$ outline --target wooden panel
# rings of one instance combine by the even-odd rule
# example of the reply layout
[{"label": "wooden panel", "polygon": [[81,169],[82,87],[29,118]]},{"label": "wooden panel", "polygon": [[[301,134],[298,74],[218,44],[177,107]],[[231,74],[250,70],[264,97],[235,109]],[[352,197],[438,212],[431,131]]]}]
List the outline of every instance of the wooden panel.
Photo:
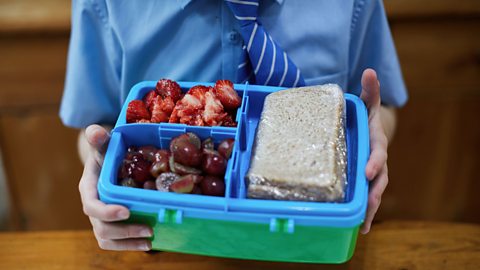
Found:
[{"label": "wooden panel", "polygon": [[[387,190],[378,216],[379,220],[397,218],[456,220],[480,222],[478,192],[480,188],[475,171],[480,165],[480,159],[478,155],[480,134],[477,123],[480,108],[480,0],[429,0],[425,1],[403,0],[386,0],[385,4],[392,23],[393,34],[411,97],[406,107],[400,111],[398,132],[390,150],[390,184]],[[22,219],[18,220],[19,228],[37,230],[42,229],[89,228],[88,222],[81,212],[77,183],[81,173],[81,166],[78,160],[75,146],[77,132],[63,127],[57,116],[58,107],[62,94],[69,34],[70,0],[0,0],[0,144],[15,205]]]},{"label": "wooden panel", "polygon": [[480,166],[480,159],[478,154],[480,149],[480,127],[477,122],[480,114],[480,97],[474,98],[454,98],[434,99],[418,97],[414,95],[408,105],[400,111],[398,131],[389,150],[389,166],[390,182],[382,202],[379,219],[399,218],[449,220],[480,222],[478,192],[480,188],[477,171]]},{"label": "wooden panel", "polygon": [[468,95],[480,95],[480,20],[463,20],[455,21],[442,20],[433,22],[404,22],[397,24],[393,24],[393,34],[408,89],[415,94],[421,93],[432,96],[441,95],[453,96]]},{"label": "wooden panel", "polygon": [[82,172],[82,167],[76,149],[77,131],[63,127],[57,115],[57,107],[47,110],[21,114],[3,114],[0,118],[0,142],[2,149],[4,161],[12,194],[21,216],[21,229],[34,230],[72,228],[70,229],[89,228],[88,219],[83,215],[78,190],[78,182]]},{"label": "wooden panel", "polygon": [[198,270],[207,269],[237,270],[244,269],[286,269],[296,270],[303,269],[338,269],[401,270],[412,269],[475,270],[480,268],[480,229],[478,225],[467,224],[415,222],[386,222],[376,226],[367,236],[359,236],[355,252],[351,260],[347,263],[335,265],[269,262],[222,258],[166,252],[124,252],[100,250],[91,231],[76,231],[21,233],[6,233],[0,234],[0,268],[5,269],[117,269],[120,264],[122,269],[194,269]]},{"label": "wooden panel", "polygon": [[0,70],[0,110],[4,110],[9,108],[28,107],[30,110],[34,106],[52,105],[59,104],[62,95],[66,64],[66,57],[68,46],[68,34],[63,34],[59,35],[37,35],[15,36],[0,36],[0,57],[1,61]]},{"label": "wooden panel", "polygon": [[17,33],[20,32],[28,32],[61,31],[67,31],[70,26],[70,11],[71,1],[65,0],[0,0],[0,33],[11,32]]},{"label": "wooden panel", "polygon": [[400,18],[404,17],[411,18],[411,17],[424,18],[435,16],[470,15],[476,15],[480,14],[480,1],[476,0],[424,0],[420,1],[416,0],[385,0],[384,2],[385,8],[390,18]]}]

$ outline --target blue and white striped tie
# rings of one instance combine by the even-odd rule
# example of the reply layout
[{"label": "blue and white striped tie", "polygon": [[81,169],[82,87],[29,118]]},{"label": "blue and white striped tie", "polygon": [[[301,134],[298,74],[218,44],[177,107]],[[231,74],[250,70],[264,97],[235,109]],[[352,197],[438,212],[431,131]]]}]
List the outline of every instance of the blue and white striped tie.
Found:
[{"label": "blue and white striped tie", "polygon": [[257,20],[259,0],[225,0],[235,17],[239,22],[241,27],[240,31],[243,38],[244,42],[240,64],[238,65],[237,82],[243,82],[248,81],[252,83],[264,85],[293,87],[306,85],[299,70],[283,50],[275,43],[270,35],[266,32],[261,24]]}]

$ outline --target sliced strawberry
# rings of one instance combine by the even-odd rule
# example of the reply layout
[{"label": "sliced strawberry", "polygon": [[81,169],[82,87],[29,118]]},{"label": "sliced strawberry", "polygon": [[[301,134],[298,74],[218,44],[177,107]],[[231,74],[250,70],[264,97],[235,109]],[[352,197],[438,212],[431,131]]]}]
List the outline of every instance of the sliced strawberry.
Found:
[{"label": "sliced strawberry", "polygon": [[209,91],[209,87],[201,85],[198,85],[193,87],[186,93],[194,96],[199,100],[200,100],[203,105],[205,104],[205,93]]},{"label": "sliced strawberry", "polygon": [[127,123],[133,123],[137,122],[141,120],[149,120],[150,118],[150,114],[145,106],[144,102],[141,100],[132,100],[128,105],[126,115],[126,119]]},{"label": "sliced strawberry", "polygon": [[229,110],[238,108],[241,104],[241,99],[237,92],[234,90],[232,81],[227,80],[218,80],[215,85],[214,90],[216,95],[225,108]]},{"label": "sliced strawberry", "polygon": [[140,119],[142,120],[139,120],[135,123],[153,123],[149,120],[145,119]]},{"label": "sliced strawberry", "polygon": [[173,99],[169,96],[167,98],[166,96],[163,100],[161,108],[162,110],[163,111],[169,115],[171,114],[175,106],[175,103]]},{"label": "sliced strawberry", "polygon": [[154,102],[155,99],[158,95],[155,90],[151,90],[143,99],[144,102],[147,109],[151,112],[152,110],[152,106]]},{"label": "sliced strawberry", "polygon": [[157,82],[156,87],[156,92],[163,98],[170,96],[173,100],[175,102],[179,100],[182,94],[179,84],[174,81],[167,79],[162,79]]},{"label": "sliced strawberry", "polygon": [[237,122],[235,122],[230,114],[229,114],[223,119],[222,126],[231,127],[237,127]]},{"label": "sliced strawberry", "polygon": [[202,115],[203,121],[209,126],[216,126],[220,125],[227,114],[224,111],[223,105],[220,101],[216,96],[213,91],[209,91],[205,93],[205,108]]},{"label": "sliced strawberry", "polygon": [[163,98],[162,100],[161,96],[157,96],[154,101],[152,107],[152,111],[151,122],[155,123],[168,122],[169,116],[169,114],[164,111],[163,110]]}]

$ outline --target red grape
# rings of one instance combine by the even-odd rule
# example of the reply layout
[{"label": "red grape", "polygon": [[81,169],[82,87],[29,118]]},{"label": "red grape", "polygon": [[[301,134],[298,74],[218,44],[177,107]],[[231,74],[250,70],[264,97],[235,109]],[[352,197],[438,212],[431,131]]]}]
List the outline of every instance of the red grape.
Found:
[{"label": "red grape", "polygon": [[151,145],[146,145],[148,146],[143,146],[138,148],[138,152],[143,155],[144,159],[145,159],[151,162],[155,160],[155,153],[157,152],[157,148],[156,147]]},{"label": "red grape", "polygon": [[143,159],[143,155],[137,152],[127,152],[125,156],[124,160],[128,161],[132,161],[136,160],[135,161],[141,158],[142,159]]},{"label": "red grape", "polygon": [[202,159],[202,154],[199,148],[190,142],[185,140],[173,140],[172,143],[171,150],[175,161],[183,165],[190,166],[200,166]]},{"label": "red grape", "polygon": [[157,190],[162,191],[169,191],[170,185],[176,180],[180,177],[178,174],[170,172],[166,172],[168,173],[163,173],[158,176],[155,181],[157,189]]},{"label": "red grape", "polygon": [[210,175],[223,176],[225,172],[227,164],[227,163],[226,159],[217,152],[215,151],[211,151],[211,153],[204,154],[204,160],[203,158],[202,168],[205,173]]},{"label": "red grape", "polygon": [[171,156],[169,162],[170,170],[180,175],[191,174],[201,175],[202,171],[196,168],[191,167],[183,165],[179,163],[175,162],[173,156]]},{"label": "red grape", "polygon": [[230,157],[233,149],[234,143],[234,139],[229,138],[224,140],[219,144],[218,149],[217,149],[220,154],[228,160]]},{"label": "red grape", "polygon": [[202,191],[200,187],[198,186],[200,185],[194,185],[193,190],[192,189],[191,194],[195,194],[200,195],[202,194]]},{"label": "red grape", "polygon": [[127,187],[132,187],[137,188],[138,186],[137,182],[131,178],[125,178],[120,180],[119,185]]},{"label": "red grape", "polygon": [[127,170],[130,177],[132,177],[135,181],[142,182],[143,182],[151,178],[150,173],[150,163],[142,158],[139,158],[139,159],[132,161],[129,165]]},{"label": "red grape", "polygon": [[212,138],[210,137],[208,138],[203,141],[201,147],[203,152],[204,149],[214,150],[214,143]]},{"label": "red grape", "polygon": [[123,179],[128,177],[129,176],[128,169],[130,161],[126,160],[123,160],[121,166],[119,168],[117,176],[117,179]]},{"label": "red grape", "polygon": [[169,159],[165,160],[153,162],[150,168],[150,172],[152,176],[156,178],[157,177],[162,173],[164,172],[168,172],[169,170],[169,164],[168,160]]},{"label": "red grape", "polygon": [[159,162],[160,161],[168,160],[170,156],[170,152],[168,150],[160,149],[161,150],[157,150],[157,152],[155,154],[155,161]]},{"label": "red grape", "polygon": [[145,181],[143,185],[143,188],[146,189],[152,190],[156,190],[156,185],[154,181],[150,180],[146,181]]},{"label": "red grape", "polygon": [[207,177],[206,175],[200,184],[200,187],[202,191],[202,194],[212,196],[224,196],[225,192],[225,185],[224,180],[218,177],[208,175]]},{"label": "red grape", "polygon": [[171,190],[177,193],[190,193],[193,189],[195,184],[194,181],[193,177],[190,175],[185,175],[174,181],[170,186],[170,190]]}]

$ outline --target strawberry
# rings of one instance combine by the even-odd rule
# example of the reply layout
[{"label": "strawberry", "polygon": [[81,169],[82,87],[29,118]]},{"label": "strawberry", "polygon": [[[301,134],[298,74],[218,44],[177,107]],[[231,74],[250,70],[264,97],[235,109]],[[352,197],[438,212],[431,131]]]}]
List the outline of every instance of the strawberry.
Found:
[{"label": "strawberry", "polygon": [[224,111],[224,107],[223,107],[221,102],[220,101],[213,92],[214,91],[209,91],[205,93],[205,105],[204,110],[202,116],[203,120],[207,125],[212,126],[216,126],[220,125],[227,114]]},{"label": "strawberry", "polygon": [[149,120],[150,118],[150,114],[145,106],[144,102],[141,100],[132,100],[128,105],[126,115],[126,119],[127,123],[134,123],[139,121],[143,119],[144,120]]},{"label": "strawberry", "polygon": [[169,115],[171,114],[175,106],[175,103],[172,98],[168,96],[169,97],[164,98],[162,104],[162,111],[163,111]]},{"label": "strawberry", "polygon": [[195,97],[199,100],[200,100],[203,105],[205,104],[205,93],[207,93],[210,89],[211,88],[206,86],[200,85],[198,85],[191,88],[190,89],[187,93]]},{"label": "strawberry", "polygon": [[156,92],[163,98],[170,96],[173,100],[175,102],[179,100],[182,94],[179,84],[174,81],[167,79],[162,79],[157,82],[156,87]]},{"label": "strawberry", "polygon": [[142,120],[138,120],[137,123],[153,123],[149,120],[145,119],[140,119]]},{"label": "strawberry", "polygon": [[235,122],[230,114],[229,114],[223,119],[222,126],[231,127],[237,127],[237,122]]},{"label": "strawberry", "polygon": [[150,112],[152,111],[152,107],[154,100],[158,94],[154,91],[156,90],[153,90],[148,93],[147,94],[143,99],[144,103],[145,103],[146,107]]},{"label": "strawberry", "polygon": [[164,104],[164,102],[161,96],[157,96],[153,101],[152,110],[151,122],[153,123],[168,122],[169,116],[170,115],[163,110]]},{"label": "strawberry", "polygon": [[237,92],[233,89],[233,84],[231,81],[227,80],[218,80],[214,86],[214,90],[215,94],[225,108],[225,109],[229,110],[236,109],[241,106],[241,99]]}]

